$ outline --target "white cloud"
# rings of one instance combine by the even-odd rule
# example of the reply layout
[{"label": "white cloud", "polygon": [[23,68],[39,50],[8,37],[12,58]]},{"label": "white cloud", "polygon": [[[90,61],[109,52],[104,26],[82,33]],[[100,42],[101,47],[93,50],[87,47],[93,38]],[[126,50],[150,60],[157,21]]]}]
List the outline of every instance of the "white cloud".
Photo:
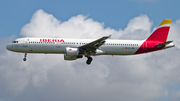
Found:
[{"label": "white cloud", "polygon": [[113,29],[108,28],[104,29],[104,24],[102,23],[100,23],[89,18],[87,20],[87,16],[81,15],[75,16],[70,18],[68,21],[62,22],[58,20],[50,14],[48,14],[42,10],[37,10],[39,11],[36,11],[31,20],[30,23],[25,25],[22,29],[20,34],[23,36],[34,37],[60,37],[69,38],[73,36],[75,38],[94,38],[101,37],[101,35],[109,35],[112,33],[116,33],[118,32]]},{"label": "white cloud", "polygon": [[[64,100],[69,101],[73,100],[100,101],[100,100],[107,101],[111,100],[116,101],[122,100],[129,101],[136,100],[140,101],[149,100],[158,100],[164,97],[171,96],[171,92],[167,86],[172,85],[179,85],[180,81],[179,74],[180,70],[179,55],[180,55],[179,48],[173,48],[152,53],[132,56],[99,56],[93,57],[93,61],[91,65],[85,65],[86,58],[81,59],[74,61],[67,61],[63,60],[63,56],[57,54],[53,55],[35,54],[28,54],[27,60],[26,62],[22,62],[23,54],[10,52],[1,47],[0,58],[0,77],[0,81],[5,81],[0,88],[0,98],[16,101],[26,100],[27,101],[37,100],[41,99],[45,101],[54,100]],[[153,22],[149,19],[147,15],[141,15],[130,20],[130,21],[125,29],[116,30],[109,27],[105,28],[103,23],[94,20],[84,15],[79,15],[71,17],[68,21],[61,22],[50,14],[48,14],[42,10],[37,10],[34,14],[30,22],[23,27],[20,34],[25,37],[55,37],[78,38],[98,38],[113,33],[112,38],[121,39],[146,39],[150,34]],[[178,22],[172,24],[171,36],[171,40],[176,40],[178,36],[178,29],[179,27]],[[15,39],[15,37],[12,38],[7,38],[5,42],[0,44],[5,47],[9,40]],[[179,89],[172,94],[178,95],[173,99],[178,99]],[[1,89],[6,90],[8,91],[4,93]],[[0,39],[1,41],[6,39]],[[178,44],[178,41],[174,42]],[[33,98],[32,96],[37,96]]]},{"label": "white cloud", "polygon": [[150,35],[152,24],[153,24],[147,16],[148,15],[141,15],[138,17],[136,17],[130,20],[127,26],[124,30],[120,30],[120,33],[123,35],[118,38],[124,39],[145,39]]},{"label": "white cloud", "polygon": [[178,34],[180,31],[180,20],[178,20],[174,23],[172,23],[169,36],[168,37],[169,40],[175,39],[173,40],[176,46],[176,47],[180,48],[180,42],[179,37],[180,39],[180,34]]},{"label": "white cloud", "polygon": [[[152,23],[149,18],[145,15],[141,15],[138,17],[136,17],[129,22],[128,26],[124,30],[120,29],[121,30],[117,31],[114,29],[107,27],[108,28],[104,28],[104,23],[100,23],[90,18],[87,18],[87,16],[81,15],[74,16],[72,17],[67,21],[62,22],[58,20],[50,14],[48,14],[42,10],[37,10],[39,11],[36,11],[31,20],[30,23],[26,24],[22,29],[20,34],[23,36],[30,37],[52,37],[75,38],[98,38],[107,35],[113,34],[112,38],[114,38],[119,39],[117,38],[126,39],[144,39],[148,37],[149,34],[150,36],[150,32],[152,25]],[[139,34],[138,35],[134,34],[134,32]],[[143,37],[138,37],[141,36]]]}]

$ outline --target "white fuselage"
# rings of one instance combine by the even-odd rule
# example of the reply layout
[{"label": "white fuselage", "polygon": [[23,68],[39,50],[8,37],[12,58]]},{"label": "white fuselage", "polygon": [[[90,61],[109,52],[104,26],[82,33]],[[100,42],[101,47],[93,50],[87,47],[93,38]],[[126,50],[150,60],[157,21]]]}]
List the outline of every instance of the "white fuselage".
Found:
[{"label": "white fuselage", "polygon": [[[20,39],[16,39],[17,43],[12,43],[6,47],[8,49],[15,52],[30,53],[46,53],[61,54],[65,54],[65,50],[67,47],[76,48],[77,48],[84,45],[89,43],[95,40],[96,39],[73,39],[55,38],[18,38]],[[97,50],[96,54],[91,54],[94,55],[133,55],[139,48],[142,44],[143,44],[144,40],[138,41],[140,40],[113,40],[107,39],[105,43],[97,49],[102,50],[100,51]]]}]

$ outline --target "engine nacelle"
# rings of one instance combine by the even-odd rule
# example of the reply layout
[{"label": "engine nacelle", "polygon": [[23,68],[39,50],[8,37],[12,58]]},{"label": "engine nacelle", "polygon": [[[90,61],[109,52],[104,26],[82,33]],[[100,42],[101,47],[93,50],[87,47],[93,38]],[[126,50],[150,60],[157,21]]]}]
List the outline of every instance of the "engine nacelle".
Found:
[{"label": "engine nacelle", "polygon": [[76,60],[78,58],[82,58],[83,56],[82,55],[74,56],[67,56],[65,53],[64,56],[64,60],[71,60],[69,61],[74,60]]},{"label": "engine nacelle", "polygon": [[67,56],[65,53],[64,56],[64,60],[76,60],[77,58],[77,56]]},{"label": "engine nacelle", "polygon": [[68,47],[65,49],[66,55],[67,56],[76,56],[76,58],[79,54],[79,49],[77,48],[72,48]]}]

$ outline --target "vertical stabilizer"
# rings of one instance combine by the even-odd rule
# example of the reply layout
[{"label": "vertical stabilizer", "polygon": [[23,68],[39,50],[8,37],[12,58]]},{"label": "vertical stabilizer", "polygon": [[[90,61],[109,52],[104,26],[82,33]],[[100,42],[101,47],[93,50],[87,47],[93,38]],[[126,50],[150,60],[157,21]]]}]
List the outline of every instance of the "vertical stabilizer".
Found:
[{"label": "vertical stabilizer", "polygon": [[138,50],[134,53],[136,54],[145,53],[159,50],[163,49],[166,45],[171,43],[170,41],[166,42],[168,35],[172,19],[165,19],[158,27],[147,39],[148,40],[145,40]]},{"label": "vertical stabilizer", "polygon": [[155,41],[166,42],[168,35],[171,23],[172,19],[165,19],[158,27],[150,36],[147,40],[148,41]]}]

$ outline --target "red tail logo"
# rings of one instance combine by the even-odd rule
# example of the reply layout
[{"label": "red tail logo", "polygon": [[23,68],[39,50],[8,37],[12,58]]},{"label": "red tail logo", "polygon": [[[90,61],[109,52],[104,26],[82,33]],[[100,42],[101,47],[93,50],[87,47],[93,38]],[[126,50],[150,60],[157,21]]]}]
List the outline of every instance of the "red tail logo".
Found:
[{"label": "red tail logo", "polygon": [[168,35],[170,27],[170,26],[172,19],[165,19],[158,27],[151,35],[147,40],[148,41],[155,41],[166,42]]},{"label": "red tail logo", "polygon": [[170,26],[172,19],[165,19],[152,34],[147,38],[136,52],[135,54],[143,53],[159,50],[165,48],[163,47],[156,47],[157,44],[160,44],[166,42],[168,35],[170,27]]}]

